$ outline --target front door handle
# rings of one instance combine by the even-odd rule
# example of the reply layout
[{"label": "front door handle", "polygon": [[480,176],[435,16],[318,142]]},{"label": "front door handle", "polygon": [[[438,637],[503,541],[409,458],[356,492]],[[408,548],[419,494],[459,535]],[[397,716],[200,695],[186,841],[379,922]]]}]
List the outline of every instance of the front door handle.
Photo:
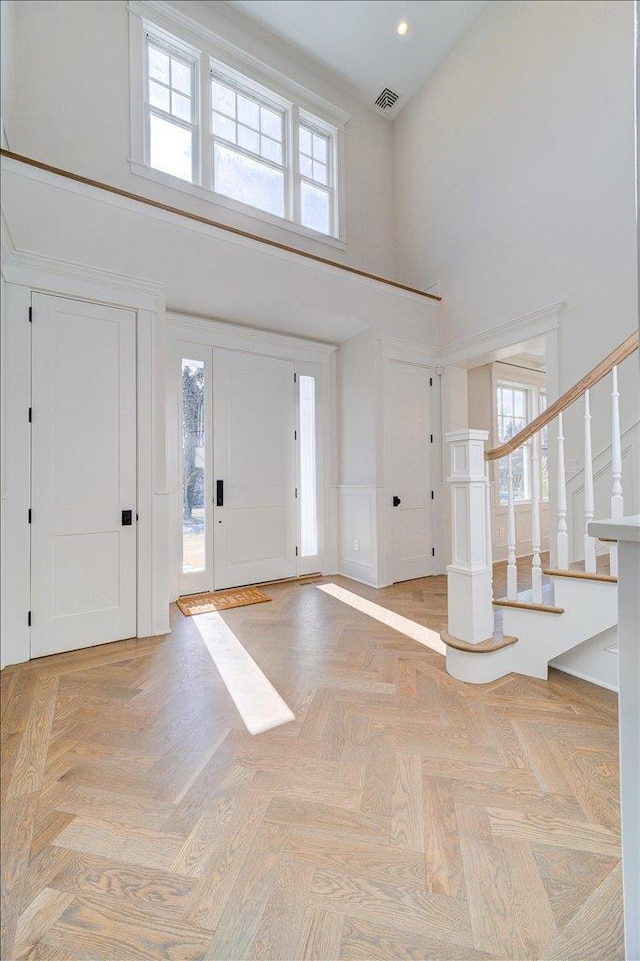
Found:
[{"label": "front door handle", "polygon": [[393,497],[393,501],[392,502],[394,507],[400,506],[401,502],[401,498],[398,496],[394,495]]},{"label": "front door handle", "polygon": [[221,479],[216,481],[216,506],[221,508],[224,504],[224,483]]}]

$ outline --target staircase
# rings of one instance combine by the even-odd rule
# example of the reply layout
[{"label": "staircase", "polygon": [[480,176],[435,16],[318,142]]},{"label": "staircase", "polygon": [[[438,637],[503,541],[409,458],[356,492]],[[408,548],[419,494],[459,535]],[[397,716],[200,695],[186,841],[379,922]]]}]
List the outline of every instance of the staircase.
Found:
[{"label": "staircase", "polygon": [[[638,333],[634,333],[562,397],[502,446],[485,451],[488,432],[468,429],[449,433],[452,534],[452,562],[448,569],[448,630],[440,635],[447,648],[447,671],[457,679],[472,683],[487,683],[512,672],[546,680],[550,661],[580,644],[616,627],[618,620],[618,548],[616,542],[609,543],[609,570],[597,569],[596,540],[588,530],[595,517],[591,431],[590,388],[611,375],[611,420],[612,438],[611,517],[619,521],[624,513],[619,412],[618,366],[638,349]],[[584,569],[570,569],[569,562],[563,412],[577,402],[583,403],[584,443]],[[526,594],[517,592],[516,539],[512,455],[527,444],[532,467],[532,535],[531,590]],[[555,479],[557,522],[555,568],[542,568],[540,518],[540,464],[541,432],[554,423],[557,427],[557,469]],[[491,493],[488,464],[506,458],[508,495],[506,597],[493,597],[491,543]]]}]

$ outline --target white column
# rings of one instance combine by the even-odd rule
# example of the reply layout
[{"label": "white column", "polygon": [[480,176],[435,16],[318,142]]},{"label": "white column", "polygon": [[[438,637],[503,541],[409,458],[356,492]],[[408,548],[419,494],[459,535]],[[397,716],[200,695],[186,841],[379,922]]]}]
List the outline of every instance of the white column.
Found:
[{"label": "white column", "polygon": [[593,466],[591,432],[590,397],[588,388],[585,393],[584,416],[584,516],[585,520],[584,533],[585,571],[591,573],[596,571],[595,539],[588,532],[588,525],[595,517],[593,474]]},{"label": "white column", "polygon": [[618,614],[619,695],[618,700],[620,757],[621,817],[625,943],[627,960],[640,958],[640,782],[639,769],[640,747],[640,683],[640,606],[638,602],[638,586],[640,582],[640,516],[636,516],[601,521],[591,525],[591,532],[597,536],[618,539],[619,553]]},{"label": "white column", "polygon": [[466,429],[447,433],[446,437],[450,450],[450,469],[452,532],[452,563],[447,567],[448,583],[448,632],[455,637],[471,642],[478,642],[492,636],[494,631],[494,615],[492,603],[490,556],[490,528],[487,516],[487,500],[484,449],[488,431]]},{"label": "white column", "polygon": [[557,460],[557,569],[562,570],[567,570],[569,566],[568,559],[568,536],[567,513],[565,462],[563,424],[563,417],[561,412],[558,416]]},{"label": "white column", "polygon": [[534,604],[542,604],[542,571],[540,554],[541,550],[540,509],[540,439],[537,433],[532,439],[532,599]]},{"label": "white column", "polygon": [[[624,504],[622,482],[622,464],[619,407],[618,377],[617,379],[618,367],[614,366],[612,370],[612,391],[611,395],[612,407],[612,481],[611,504],[611,517],[616,520],[622,518],[624,513]],[[617,576],[618,572],[618,544],[612,544],[609,549],[610,559],[610,574]]]},{"label": "white column", "polygon": [[510,453],[507,457],[507,579],[507,600],[517,600],[517,575],[516,552],[516,535],[515,508],[513,492],[513,471]]}]

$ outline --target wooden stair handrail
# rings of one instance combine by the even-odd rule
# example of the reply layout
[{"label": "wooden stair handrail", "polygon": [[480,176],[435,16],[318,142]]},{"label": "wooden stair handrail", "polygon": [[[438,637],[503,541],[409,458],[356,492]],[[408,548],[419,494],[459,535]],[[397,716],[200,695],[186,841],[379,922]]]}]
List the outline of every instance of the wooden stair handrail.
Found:
[{"label": "wooden stair handrail", "polygon": [[605,377],[616,366],[638,349],[639,338],[638,331],[635,331],[602,361],[571,388],[542,413],[504,444],[498,447],[485,451],[485,460],[490,461],[499,459],[508,455],[517,449],[536,433],[550,423],[555,417],[583,395],[589,389]]},{"label": "wooden stair handrail", "polygon": [[438,295],[395,281],[385,277],[302,250],[201,215],[150,198],[109,184],[80,175],[4,148],[0,148],[0,156],[78,183],[83,184],[120,197],[131,200],[162,211],[241,237],[254,241],[262,245],[295,254],[302,258],[332,267],[354,275],[378,282],[384,285],[438,302],[443,299]]}]

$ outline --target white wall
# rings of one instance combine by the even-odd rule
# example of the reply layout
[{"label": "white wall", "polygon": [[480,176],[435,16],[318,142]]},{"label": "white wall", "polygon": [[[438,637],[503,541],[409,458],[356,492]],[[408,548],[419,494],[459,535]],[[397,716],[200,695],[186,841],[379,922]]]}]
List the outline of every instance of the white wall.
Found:
[{"label": "white wall", "polygon": [[[565,391],[637,326],[637,283],[634,196],[634,14],[632,0],[493,0],[430,79],[394,121],[395,199],[398,263],[403,280],[422,287],[439,280],[441,303],[441,344],[508,321],[548,304],[565,301],[561,314],[559,388]],[[623,429],[638,416],[637,357],[621,382]],[[596,452],[608,445],[608,408],[602,388],[592,409]],[[567,457],[580,458],[577,417],[569,420]]]},{"label": "white wall", "polygon": [[15,0],[1,0],[0,5],[0,111],[2,147],[6,146],[8,141],[7,132],[12,126],[13,117],[12,113],[13,99],[10,95],[11,87],[9,80],[13,72],[14,64],[16,5]]},{"label": "white wall", "polygon": [[16,7],[16,25],[9,96],[10,117],[9,144],[12,151],[172,204],[306,250],[386,276],[393,274],[392,219],[392,135],[390,122],[376,114],[326,76],[314,72],[274,37],[268,42],[257,26],[248,31],[245,19],[222,4],[206,4],[192,1],[173,4],[184,14],[192,17],[213,31],[352,115],[346,131],[346,224],[347,250],[342,251],[231,211],[210,201],[202,201],[167,187],[151,183],[130,173],[129,84],[129,32],[127,3],[122,0],[95,0],[91,2],[22,0]]}]

